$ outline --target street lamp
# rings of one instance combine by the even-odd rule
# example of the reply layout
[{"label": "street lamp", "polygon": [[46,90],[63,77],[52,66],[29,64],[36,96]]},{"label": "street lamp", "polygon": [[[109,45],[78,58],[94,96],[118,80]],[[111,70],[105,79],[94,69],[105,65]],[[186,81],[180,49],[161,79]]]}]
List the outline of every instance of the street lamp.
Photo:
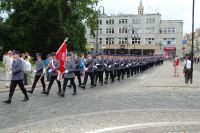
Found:
[{"label": "street lamp", "polygon": [[92,7],[95,11],[96,13],[97,11],[96,25],[96,54],[98,54],[98,34],[99,24],[98,19],[100,14],[101,16],[101,9],[103,9],[103,16],[105,14],[104,10],[105,12],[105,8],[102,6],[101,6],[97,9],[96,7],[92,6]]},{"label": "street lamp", "polygon": [[193,0],[192,13],[192,42],[191,55],[191,78],[193,81],[193,62],[194,60],[193,61],[194,55],[194,51],[193,53],[194,49],[194,14],[195,4],[195,0]]}]

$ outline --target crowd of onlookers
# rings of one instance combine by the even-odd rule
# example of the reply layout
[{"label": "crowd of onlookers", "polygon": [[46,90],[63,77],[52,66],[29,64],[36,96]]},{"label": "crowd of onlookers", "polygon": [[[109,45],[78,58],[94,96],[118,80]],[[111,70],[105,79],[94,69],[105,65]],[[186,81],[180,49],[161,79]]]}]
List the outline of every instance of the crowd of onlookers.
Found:
[{"label": "crowd of onlookers", "polygon": [[[22,53],[20,56],[23,63],[24,75],[24,85],[27,85],[32,83],[31,79],[32,67],[31,60],[33,60],[33,59],[29,54],[28,52],[24,52],[26,53]],[[9,87],[10,83],[11,75],[10,71],[12,66],[13,58],[13,53],[11,50],[7,52],[3,55],[3,65],[5,69],[6,74],[5,81],[6,87]]]}]

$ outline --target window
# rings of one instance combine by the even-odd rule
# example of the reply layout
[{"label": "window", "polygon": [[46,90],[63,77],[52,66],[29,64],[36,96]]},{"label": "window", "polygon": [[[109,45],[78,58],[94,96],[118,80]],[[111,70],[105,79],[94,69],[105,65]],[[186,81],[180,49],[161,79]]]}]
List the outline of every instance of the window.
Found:
[{"label": "window", "polygon": [[141,44],[141,39],[139,38],[132,38],[132,44]]},{"label": "window", "polygon": [[99,25],[103,24],[102,23],[102,20],[99,20]]},{"label": "window", "polygon": [[151,24],[155,23],[155,18],[147,18],[146,21],[147,24]]},{"label": "window", "polygon": [[102,38],[99,38],[99,44],[102,44]]},{"label": "window", "polygon": [[120,28],[119,31],[119,33],[128,33],[128,29],[126,28]]},{"label": "window", "polygon": [[114,38],[106,38],[106,44],[114,44]]},{"label": "window", "polygon": [[154,33],[155,31],[155,27],[146,27],[146,33]]},{"label": "window", "polygon": [[99,28],[98,30],[99,34],[102,34],[102,28]]},{"label": "window", "polygon": [[108,19],[110,20],[106,20],[106,24],[114,24],[114,19]]},{"label": "window", "polygon": [[145,44],[154,44],[154,38],[145,38]]},{"label": "window", "polygon": [[109,28],[111,29],[106,29],[106,33],[109,34],[114,34],[114,28]]},{"label": "window", "polygon": [[176,39],[174,38],[163,38],[163,45],[175,45],[176,43]]},{"label": "window", "polygon": [[136,27],[132,29],[132,34],[139,33],[141,33],[141,29],[138,27]]},{"label": "window", "polygon": [[119,44],[127,44],[128,42],[128,38],[119,38]]},{"label": "window", "polygon": [[173,32],[171,33],[173,33],[177,32],[176,31],[175,27],[174,29],[173,27],[171,31]]},{"label": "window", "polygon": [[120,19],[119,22],[119,24],[127,24],[128,22],[128,20],[126,19]]},{"label": "window", "polygon": [[163,32],[167,34],[174,33],[176,32],[176,29],[174,28],[165,28],[164,27]]},{"label": "window", "polygon": [[141,19],[139,18],[134,18],[133,20],[133,24],[141,24]]}]

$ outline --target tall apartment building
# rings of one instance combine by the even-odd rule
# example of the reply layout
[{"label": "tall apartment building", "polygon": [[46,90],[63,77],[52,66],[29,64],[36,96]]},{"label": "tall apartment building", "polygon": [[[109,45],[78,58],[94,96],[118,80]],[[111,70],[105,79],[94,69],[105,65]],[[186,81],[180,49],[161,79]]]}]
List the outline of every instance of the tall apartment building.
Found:
[{"label": "tall apartment building", "polygon": [[[142,54],[158,54],[162,53],[166,56],[181,55],[181,45],[183,33],[183,20],[161,20],[161,14],[158,13],[154,14],[144,14],[144,8],[141,0],[138,9],[138,15],[129,14],[125,14],[111,15],[110,16],[103,14],[99,16],[98,21],[98,48],[107,52],[114,53],[118,53]],[[91,35],[89,27],[88,29],[87,27],[86,36],[88,44],[92,45],[95,50],[96,46],[96,36],[94,37]]]}]

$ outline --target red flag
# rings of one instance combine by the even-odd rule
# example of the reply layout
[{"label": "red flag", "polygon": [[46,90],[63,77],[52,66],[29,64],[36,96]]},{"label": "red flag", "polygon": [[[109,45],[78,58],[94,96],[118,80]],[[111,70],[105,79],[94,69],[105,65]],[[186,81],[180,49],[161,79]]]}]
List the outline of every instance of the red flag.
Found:
[{"label": "red flag", "polygon": [[57,58],[60,62],[60,65],[59,70],[61,73],[61,75],[64,71],[64,65],[66,58],[67,45],[66,40],[62,43],[62,44],[59,49],[56,53],[56,60]]}]

